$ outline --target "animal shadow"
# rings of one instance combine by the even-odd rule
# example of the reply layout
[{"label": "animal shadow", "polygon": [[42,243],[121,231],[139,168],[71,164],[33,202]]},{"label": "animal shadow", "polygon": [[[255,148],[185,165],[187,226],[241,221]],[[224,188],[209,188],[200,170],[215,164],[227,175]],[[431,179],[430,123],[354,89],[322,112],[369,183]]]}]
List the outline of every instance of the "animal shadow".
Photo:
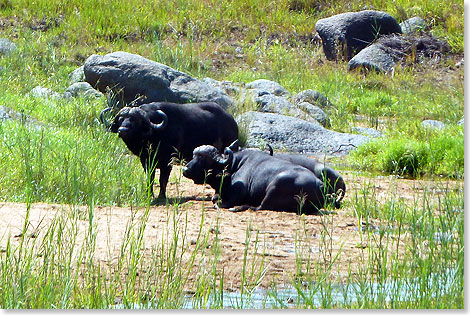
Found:
[{"label": "animal shadow", "polygon": [[187,196],[183,197],[168,197],[165,199],[158,199],[156,198],[151,201],[150,205],[153,206],[171,205],[176,204],[181,204],[185,203],[189,201],[211,201],[211,196],[202,196],[204,197],[196,196]]}]

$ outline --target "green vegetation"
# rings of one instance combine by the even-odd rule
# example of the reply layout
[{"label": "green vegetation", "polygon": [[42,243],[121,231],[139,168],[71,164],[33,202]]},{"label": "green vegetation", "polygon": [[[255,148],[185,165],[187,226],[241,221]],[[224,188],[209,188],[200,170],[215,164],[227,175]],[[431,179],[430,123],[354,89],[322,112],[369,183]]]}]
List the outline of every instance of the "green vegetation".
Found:
[{"label": "green vegetation", "polygon": [[425,130],[426,137],[419,140],[409,139],[401,137],[380,139],[369,142],[353,151],[350,156],[353,165],[359,169],[380,171],[385,173],[396,174],[402,176],[420,177],[424,174],[435,174],[445,176],[449,176],[460,179],[464,177],[464,132],[463,127],[448,127],[441,131],[435,131]]},{"label": "green vegetation", "polygon": [[[185,290],[191,272],[198,275],[191,302],[194,308],[221,308],[223,304],[223,271],[216,266],[221,252],[217,236],[211,240],[202,215],[199,234],[192,252],[187,251],[186,224],[188,210],[183,203],[167,204],[168,219],[163,237],[152,244],[145,244],[143,237],[149,215],[144,175],[139,162],[115,135],[105,132],[97,117],[107,98],[89,99],[36,98],[28,93],[38,85],[62,93],[69,84],[67,76],[89,56],[121,50],[138,54],[201,78],[247,82],[262,78],[277,81],[293,94],[306,89],[314,89],[327,96],[334,106],[328,111],[334,131],[350,132],[355,125],[376,128],[384,132],[387,137],[372,141],[356,149],[348,158],[346,167],[355,170],[430,179],[436,176],[462,180],[464,176],[464,129],[457,124],[464,114],[463,67],[454,66],[464,55],[464,2],[428,0],[365,1],[283,0],[278,1],[244,0],[198,0],[172,1],[120,0],[0,0],[0,37],[12,40],[19,49],[0,58],[0,104],[25,115],[29,119],[0,121],[0,202],[26,202],[29,208],[33,202],[66,204],[39,238],[27,238],[28,215],[25,219],[20,246],[9,244],[0,250],[0,307],[5,308],[107,308],[111,307],[172,308],[187,307]],[[416,203],[409,206],[391,191],[385,202],[378,202],[375,191],[365,183],[363,188],[349,196],[343,207],[365,228],[357,231],[370,246],[364,248],[359,274],[350,274],[341,290],[344,300],[338,300],[335,294],[339,280],[335,278],[334,262],[341,260],[341,253],[334,255],[331,248],[334,215],[324,217],[319,255],[305,252],[300,242],[297,247],[298,270],[291,283],[297,294],[295,307],[354,308],[464,308],[463,184],[456,189],[447,189],[439,200],[429,200],[426,192],[415,197]],[[391,13],[399,22],[414,16],[422,16],[431,24],[431,34],[447,41],[452,49],[452,57],[435,63],[412,64],[396,69],[393,75],[348,72],[346,64],[325,61],[321,46],[312,41],[315,22],[319,19],[347,11],[360,10],[366,7]],[[123,237],[123,246],[117,264],[95,264],[96,224],[94,210],[97,205],[129,206],[136,210]],[[248,223],[241,297],[232,307],[246,307],[265,271],[262,242]],[[437,119],[449,126],[441,131],[431,131],[420,126],[423,119]],[[267,296],[277,302],[272,307],[290,307],[280,296],[280,289],[274,284]],[[234,110],[234,115],[249,110],[256,105],[243,103]],[[79,220],[87,222],[84,239],[78,239]],[[413,291],[404,299],[392,299],[405,289]],[[308,233],[299,215],[298,233]],[[243,57],[235,57],[235,47],[243,48]],[[388,283],[394,283],[395,294],[388,294]],[[144,245],[151,247],[151,255],[144,255]],[[86,206],[86,212],[76,211],[79,206]],[[372,226],[371,219],[381,222],[378,226]],[[356,288],[352,294],[346,287]]]}]

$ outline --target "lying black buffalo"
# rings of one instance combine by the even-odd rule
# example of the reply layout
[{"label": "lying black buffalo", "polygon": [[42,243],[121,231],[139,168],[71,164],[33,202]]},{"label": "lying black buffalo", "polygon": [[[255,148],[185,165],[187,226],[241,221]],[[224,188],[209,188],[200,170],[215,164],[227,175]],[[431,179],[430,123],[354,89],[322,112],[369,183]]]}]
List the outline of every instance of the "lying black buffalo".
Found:
[{"label": "lying black buffalo", "polygon": [[279,159],[257,150],[242,150],[234,153],[230,147],[225,148],[224,154],[220,154],[218,149],[207,144],[194,149],[193,158],[186,166],[183,171],[184,176],[191,179],[197,184],[207,183],[220,194],[221,208],[231,208],[230,211],[241,211],[249,209],[259,210],[261,209],[300,212],[308,214],[315,213],[325,205],[324,184],[310,170],[285,160]]},{"label": "lying black buffalo", "polygon": [[113,123],[106,121],[104,115],[110,108],[103,110],[100,115],[100,120],[123,140],[131,152],[139,157],[145,172],[149,173],[150,190],[153,197],[153,185],[156,167],[161,170],[159,179],[160,191],[157,199],[165,199],[168,180],[172,167],[172,158],[176,157],[189,161],[192,157],[194,149],[199,146],[209,144],[221,150],[238,138],[238,126],[232,116],[217,104],[212,102],[181,104],[162,102],[155,102],[133,107],[123,107],[115,117]]},{"label": "lying black buffalo", "polygon": [[[269,151],[269,155],[284,160],[288,161],[294,164],[299,165],[308,169],[318,178],[324,183],[326,195],[330,197],[330,201],[334,202],[335,208],[340,208],[341,203],[346,191],[346,186],[342,177],[339,172],[326,165],[327,164],[321,162],[316,159],[310,158],[300,154],[282,153],[278,153],[274,154],[273,148],[267,143],[267,148]],[[229,147],[235,152],[239,150],[238,142],[234,142]],[[259,150],[250,148],[245,150]]]}]

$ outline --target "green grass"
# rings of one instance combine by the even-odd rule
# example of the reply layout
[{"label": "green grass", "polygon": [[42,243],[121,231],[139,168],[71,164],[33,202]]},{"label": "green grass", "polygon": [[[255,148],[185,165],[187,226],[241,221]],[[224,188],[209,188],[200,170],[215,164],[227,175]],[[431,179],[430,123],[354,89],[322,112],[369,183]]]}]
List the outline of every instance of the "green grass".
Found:
[{"label": "green grass", "polygon": [[460,179],[464,177],[464,126],[450,126],[441,131],[435,131],[425,130],[422,126],[420,131],[421,135],[416,135],[416,138],[407,138],[400,137],[379,139],[368,143],[353,151],[349,157],[350,162],[358,169],[376,170],[385,173],[416,178],[428,174],[450,177]]},{"label": "green grass", "polygon": [[41,128],[17,122],[6,122],[0,125],[0,136],[3,140],[0,161],[3,171],[1,201],[24,201],[29,190],[32,203],[41,201],[55,203],[87,204],[89,200],[94,199],[101,204],[115,204],[120,205],[137,200],[142,200],[143,196],[145,179],[139,162],[127,152],[125,147],[112,135],[102,131],[71,128],[67,129]]},{"label": "green grass", "polygon": [[348,308],[416,308],[420,309],[433,308],[463,308],[463,274],[459,274],[463,269],[463,229],[464,225],[463,196],[449,191],[439,202],[434,209],[430,204],[425,190],[414,205],[410,206],[399,201],[398,197],[392,194],[384,204],[377,203],[372,190],[364,190],[355,194],[352,203],[352,207],[360,227],[361,243],[365,244],[360,261],[359,271],[349,274],[346,280],[339,289],[334,270],[330,270],[332,260],[341,259],[341,254],[332,255],[329,247],[335,226],[333,217],[325,218],[321,238],[324,249],[320,248],[320,253],[328,253],[317,257],[299,256],[299,271],[302,258],[308,258],[307,266],[303,271],[303,277],[294,283],[294,287],[303,298],[303,302],[297,301],[297,307]]},{"label": "green grass", "polygon": [[[327,96],[334,106],[327,110],[334,130],[349,133],[354,126],[366,126],[384,131],[386,138],[373,141],[354,150],[347,162],[349,169],[386,174],[432,179],[436,176],[462,180],[464,176],[464,128],[456,125],[464,113],[463,67],[455,68],[464,50],[463,3],[459,1],[400,0],[346,1],[281,0],[276,2],[233,0],[178,1],[110,0],[0,0],[0,36],[11,39],[18,48],[14,53],[0,57],[0,104],[25,115],[26,121],[0,121],[0,202],[42,202],[63,204],[63,208],[41,233],[41,238],[23,236],[18,246],[9,241],[0,254],[0,307],[5,308],[109,308],[116,303],[125,308],[182,308],[190,272],[198,275],[191,304],[193,308],[222,308],[224,296],[224,270],[219,269],[220,250],[218,236],[210,240],[203,214],[194,253],[185,252],[188,208],[177,202],[167,206],[168,218],[163,237],[152,244],[144,244],[143,234],[148,218],[146,177],[137,158],[130,154],[122,141],[104,130],[97,118],[107,99],[40,99],[28,94],[35,86],[43,86],[62,94],[69,85],[68,75],[92,54],[103,54],[120,50],[138,54],[201,78],[206,77],[243,83],[263,78],[277,81],[293,94],[312,88]],[[363,249],[362,268],[358,274],[351,273],[341,289],[347,302],[339,303],[334,298],[338,282],[332,262],[341,261],[341,252],[334,255],[331,246],[335,224],[333,215],[322,216],[321,253],[314,255],[297,243],[298,266],[291,283],[299,298],[293,304],[300,308],[463,308],[463,211],[464,206],[463,189],[447,190],[440,199],[430,201],[426,193],[416,196],[417,204],[407,205],[392,191],[385,202],[379,203],[374,189],[365,183],[357,194],[349,196],[344,206],[366,229],[357,231],[370,246]],[[393,75],[348,72],[346,64],[326,61],[320,46],[303,38],[312,37],[317,19],[352,10],[362,10],[364,6],[388,12],[400,22],[410,17],[421,16],[430,23],[432,35],[448,41],[456,57],[431,65],[426,63],[397,69]],[[96,227],[95,206],[130,206],[135,211],[129,220],[118,263],[114,265],[95,264]],[[253,295],[267,268],[263,259],[264,241],[247,225],[241,296],[234,306],[240,308],[251,304]],[[391,282],[410,289],[418,282],[420,287],[405,300],[387,298],[386,284]],[[420,126],[423,119],[438,119],[450,125],[443,131],[430,131]],[[282,299],[276,283],[267,295],[277,301],[274,307],[285,308],[291,306]],[[249,101],[237,100],[238,105],[230,111],[236,116],[257,106]],[[431,283],[449,276],[448,268],[455,270],[455,277],[449,289]],[[308,237],[303,218],[299,216],[297,237]],[[79,239],[79,227],[85,218],[87,224],[84,239]],[[242,47],[243,58],[234,57],[235,47]],[[140,249],[150,245],[151,255],[145,257]],[[370,228],[372,219],[381,221],[377,229]],[[28,233],[29,221],[25,217],[23,235]],[[394,249],[404,246],[404,255],[397,255]],[[86,214],[77,210],[78,206],[87,206]],[[347,286],[360,288],[352,293]]]}]

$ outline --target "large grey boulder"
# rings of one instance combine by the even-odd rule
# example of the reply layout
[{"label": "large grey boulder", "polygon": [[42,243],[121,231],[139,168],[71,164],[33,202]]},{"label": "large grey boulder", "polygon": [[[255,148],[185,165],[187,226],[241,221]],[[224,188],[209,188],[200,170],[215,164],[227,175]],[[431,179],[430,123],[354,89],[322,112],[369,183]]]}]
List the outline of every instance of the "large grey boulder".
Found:
[{"label": "large grey boulder", "polygon": [[215,88],[223,90],[226,94],[232,96],[237,95],[241,92],[241,88],[239,83],[238,85],[230,81],[225,80],[221,81],[216,80],[212,78],[207,77],[202,79],[202,82],[206,83],[210,85]]},{"label": "large grey boulder", "polygon": [[379,44],[372,44],[362,50],[356,55],[348,62],[348,70],[352,70],[360,68],[370,70],[374,70],[378,72],[386,73],[392,71],[395,65],[395,61],[392,55],[388,52],[387,48]]},{"label": "large grey boulder", "polygon": [[286,150],[290,152],[306,153],[313,154],[332,154],[343,155],[348,153],[353,149],[371,138],[362,135],[342,133],[337,132],[326,129],[318,124],[305,121],[305,120],[273,113],[263,113],[250,111],[238,116],[236,119],[241,128],[246,128],[247,134],[247,147],[264,147],[267,142],[276,150]]},{"label": "large grey boulder", "polygon": [[319,92],[311,89],[307,89],[302,91],[298,93],[292,98],[295,105],[301,110],[309,116],[314,117],[315,120],[319,122],[322,126],[327,128],[331,126],[331,123],[328,115],[325,111],[331,110],[330,109],[335,106],[330,102],[326,96]]},{"label": "large grey boulder", "polygon": [[409,64],[411,62],[420,63],[424,61],[434,63],[438,62],[444,58],[447,58],[448,54],[451,50],[450,45],[445,40],[441,40],[427,34],[417,36],[413,34],[409,35],[399,35],[394,34],[390,35],[384,35],[377,40],[374,45],[379,45],[379,47],[391,56],[396,64],[405,63]]},{"label": "large grey boulder", "polygon": [[313,117],[318,123],[319,123],[324,127],[330,127],[331,123],[329,118],[327,114],[319,107],[308,102],[302,102],[297,105],[297,107],[304,113],[305,119],[301,116],[296,118],[300,118],[308,121],[312,120],[307,118]]},{"label": "large grey boulder", "polygon": [[85,78],[88,83],[103,93],[107,92],[108,88],[112,90],[124,104],[120,104],[121,106],[132,103],[139,104],[155,101],[166,101],[178,103],[182,103],[206,101],[214,101],[226,109],[233,104],[233,100],[223,91],[175,69],[135,54],[124,52],[114,52],[104,56],[98,55],[92,55],[85,61],[84,68]]},{"label": "large grey boulder", "polygon": [[290,102],[284,97],[271,94],[264,94],[254,98],[255,102],[259,105],[259,111],[264,112],[277,113],[284,114],[297,117],[304,115],[300,109]]},{"label": "large grey boulder", "polygon": [[371,45],[362,50],[349,61],[348,66],[349,70],[360,68],[373,69],[382,72],[388,72],[392,70],[396,64],[415,62],[416,63],[426,62],[435,63],[439,62],[442,58],[447,58],[451,49],[448,43],[444,40],[440,40],[429,35],[416,35],[412,34],[404,35],[391,34],[382,36]]},{"label": "large grey boulder", "polygon": [[303,102],[298,104],[291,103],[288,99],[282,96],[276,96],[272,94],[264,94],[254,98],[259,107],[258,111],[262,112],[275,113],[294,117],[305,120],[312,123],[318,123],[325,127],[330,127],[330,122],[329,118],[325,112],[320,108],[307,102]]},{"label": "large grey boulder", "polygon": [[260,79],[253,81],[246,84],[245,87],[248,89],[254,89],[260,96],[266,94],[272,94],[276,96],[289,96],[289,92],[282,86],[278,83],[277,82],[264,79]]},{"label": "large grey boulder", "polygon": [[326,18],[318,20],[315,27],[322,40],[323,49],[327,59],[332,60],[344,59],[349,60],[356,54],[374,41],[380,36],[386,34],[401,33],[401,28],[395,19],[387,13],[381,11],[367,10],[357,12],[349,12],[336,15]]}]

